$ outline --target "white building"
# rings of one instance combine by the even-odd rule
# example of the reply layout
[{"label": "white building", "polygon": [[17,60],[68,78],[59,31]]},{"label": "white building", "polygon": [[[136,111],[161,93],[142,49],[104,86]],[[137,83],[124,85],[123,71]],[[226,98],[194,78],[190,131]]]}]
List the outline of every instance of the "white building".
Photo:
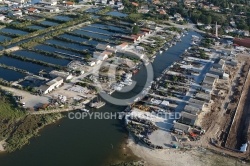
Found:
[{"label": "white building", "polygon": [[57,5],[57,0],[42,0],[39,2],[47,5],[49,5],[53,6]]},{"label": "white building", "polygon": [[6,17],[4,15],[0,14],[0,21],[4,21]]},{"label": "white building", "polygon": [[54,70],[49,73],[51,77],[56,78],[56,77],[60,77],[64,79],[64,81],[69,80],[73,78],[72,74],[68,73],[69,72],[65,72]]},{"label": "white building", "polygon": [[21,3],[25,3],[29,1],[27,0],[10,0],[13,2]]},{"label": "white building", "polygon": [[107,4],[107,0],[101,0],[102,5],[103,4]]},{"label": "white building", "polygon": [[59,7],[53,6],[45,6],[44,9],[45,10],[49,12],[59,12],[60,11]]},{"label": "white building", "polygon": [[107,55],[106,51],[102,52],[97,52],[97,51],[93,53],[93,57],[99,60],[104,60],[108,58],[108,53]]},{"label": "white building", "polygon": [[43,85],[39,87],[39,91],[40,91],[44,94],[46,94],[52,91],[57,88],[63,84],[63,78],[59,77],[56,78],[51,80],[44,85]]},{"label": "white building", "polygon": [[110,2],[109,0],[109,5],[114,5],[114,1],[112,0]]},{"label": "white building", "polygon": [[21,10],[17,10],[15,11],[10,11],[8,14],[8,16],[13,17],[21,17],[22,15],[22,11]]},{"label": "white building", "polygon": [[93,66],[96,64],[95,61],[91,61],[87,63],[89,64],[88,65],[92,67]]},{"label": "white building", "polygon": [[123,43],[117,46],[116,47],[117,50],[123,50],[128,47],[128,43],[126,42]]},{"label": "white building", "polygon": [[108,49],[106,48],[110,48],[110,45],[104,44],[99,44],[101,43],[97,44],[96,49],[99,50],[103,50],[101,51]]}]

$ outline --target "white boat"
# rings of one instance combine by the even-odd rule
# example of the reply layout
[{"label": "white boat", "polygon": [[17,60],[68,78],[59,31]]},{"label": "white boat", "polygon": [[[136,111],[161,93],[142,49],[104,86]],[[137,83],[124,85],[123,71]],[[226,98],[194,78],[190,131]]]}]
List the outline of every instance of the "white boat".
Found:
[{"label": "white boat", "polygon": [[158,52],[161,54],[164,52],[161,50]]},{"label": "white boat", "polygon": [[138,97],[134,99],[134,102],[138,102],[140,99],[140,97]]},{"label": "white boat", "polygon": [[89,112],[89,110],[85,108],[82,108],[81,111],[84,112]]},{"label": "white boat", "polygon": [[197,45],[194,41],[190,44],[193,45]]},{"label": "white boat", "polygon": [[89,105],[90,107],[99,109],[100,108],[106,104],[105,102],[99,101],[100,102],[96,102],[92,103]]}]

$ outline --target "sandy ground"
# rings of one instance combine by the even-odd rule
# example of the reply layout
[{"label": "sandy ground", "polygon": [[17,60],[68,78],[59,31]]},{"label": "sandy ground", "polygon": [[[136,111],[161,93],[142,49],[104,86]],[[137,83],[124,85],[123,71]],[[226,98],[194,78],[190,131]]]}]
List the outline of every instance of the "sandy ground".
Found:
[{"label": "sandy ground", "polygon": [[5,151],[4,147],[5,141],[6,140],[2,140],[1,142],[0,140],[0,152],[1,152]]},{"label": "sandy ground", "polygon": [[204,150],[185,150],[187,151],[176,149],[175,149],[152,150],[140,144],[136,144],[131,137],[130,137],[128,141],[128,148],[130,148],[132,152],[142,160],[146,162],[146,166],[216,166],[236,166],[234,165],[243,166],[247,166],[248,164],[243,163],[239,161],[233,159],[218,155],[208,151]]},{"label": "sandy ground", "polygon": [[197,156],[194,155],[189,153],[188,155],[185,153],[178,150],[172,149],[156,150],[152,150],[142,145],[136,144],[132,141],[134,140],[129,140],[129,142],[128,146],[136,156],[140,157],[143,160],[145,160],[148,166],[185,166],[183,165],[187,166],[202,165],[202,163]]},{"label": "sandy ground", "polygon": [[4,89],[4,90],[12,92],[13,94],[19,96],[23,96],[23,99],[20,101],[23,103],[25,103],[25,107],[28,108],[28,107],[32,108],[36,106],[39,106],[46,103],[49,103],[49,97],[45,96],[39,96],[33,95],[28,92],[21,90],[10,87],[2,86],[0,84],[0,88]]}]

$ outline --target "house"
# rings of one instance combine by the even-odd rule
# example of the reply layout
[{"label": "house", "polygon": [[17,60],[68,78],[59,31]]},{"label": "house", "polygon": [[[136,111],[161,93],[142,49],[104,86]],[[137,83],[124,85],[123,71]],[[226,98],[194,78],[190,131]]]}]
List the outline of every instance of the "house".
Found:
[{"label": "house", "polygon": [[12,2],[16,2],[20,4],[22,4],[28,2],[28,0],[12,0]]},{"label": "house", "polygon": [[153,3],[154,5],[161,4],[160,0],[153,0]]},{"label": "house", "polygon": [[123,6],[123,3],[118,1],[117,3],[116,1],[116,5],[119,6]]},{"label": "house", "polygon": [[119,6],[123,6],[123,3],[121,2],[117,2],[117,4],[115,5]]},{"label": "house", "polygon": [[73,78],[72,74],[68,73],[69,72],[65,72],[54,70],[53,70],[49,73],[52,78],[60,77],[63,78],[64,81],[69,80]]},{"label": "house", "polygon": [[108,57],[112,55],[113,53],[113,52],[106,50],[102,53],[104,54],[108,56]]},{"label": "house", "polygon": [[93,66],[96,64],[95,61],[90,61],[89,60],[88,65],[92,67]]},{"label": "house", "polygon": [[114,5],[114,1],[112,0],[110,2],[109,0],[109,5]]},{"label": "house", "polygon": [[131,38],[132,36],[135,40],[139,41],[141,39],[140,35],[131,35]]},{"label": "house", "polygon": [[57,0],[44,0],[40,1],[40,3],[45,4],[50,6],[54,6],[57,5]]},{"label": "house", "polygon": [[107,0],[101,0],[101,4],[105,4],[103,5],[107,4]]},{"label": "house", "polygon": [[191,128],[189,125],[184,124],[177,122],[175,122],[173,127],[175,132],[182,133],[180,134],[185,133],[189,133],[189,132]]},{"label": "house", "polygon": [[124,8],[123,4],[122,6],[120,6],[116,9],[120,10],[123,10]]},{"label": "house", "polygon": [[149,10],[148,5],[142,5],[140,9],[139,8],[138,13],[144,13],[145,14],[149,12]]},{"label": "house", "polygon": [[184,111],[192,114],[197,115],[200,113],[201,109],[192,105],[187,105],[184,107]]},{"label": "house", "polygon": [[203,28],[207,30],[213,29],[212,28],[212,26],[210,25],[208,25]]},{"label": "house", "polygon": [[63,84],[63,78],[59,77],[57,77],[53,79],[48,82],[44,85],[41,85],[38,89],[41,93],[46,94],[52,91],[57,88]]},{"label": "house", "polygon": [[74,2],[68,1],[67,0],[64,4],[65,6],[70,7],[74,6]]},{"label": "house", "polygon": [[139,5],[139,4],[135,2],[131,2],[131,3],[133,6],[138,7]]},{"label": "house", "polygon": [[143,9],[139,9],[138,12],[139,13],[145,14],[149,12],[149,10]]},{"label": "house", "polygon": [[181,17],[181,14],[177,13],[175,14],[174,15],[175,18]]},{"label": "house", "polygon": [[120,39],[131,42],[136,42],[136,39],[135,38],[130,36],[123,35],[119,37],[122,38]]},{"label": "house", "polygon": [[99,60],[103,60],[102,61],[108,58],[108,54],[104,51],[105,52],[99,52],[97,51],[93,53],[93,57]]},{"label": "house", "polygon": [[48,12],[59,12],[59,10],[60,12],[59,7],[53,6],[44,6],[43,10],[44,10]]},{"label": "house", "polygon": [[198,117],[198,115],[196,115],[183,111],[181,113],[181,118],[180,116],[179,122],[181,122],[185,124],[187,124],[193,126],[195,123]]},{"label": "house", "polygon": [[22,11],[17,9],[13,11],[10,11],[8,14],[8,16],[13,17],[21,17],[22,15]]},{"label": "house", "polygon": [[176,19],[177,22],[185,20],[181,17],[179,17],[177,18]]},{"label": "house", "polygon": [[144,28],[139,29],[146,34],[151,34],[152,31],[150,29]]},{"label": "house", "polygon": [[79,0],[79,3],[83,4],[92,2],[92,0]]},{"label": "house", "polygon": [[109,47],[111,48],[107,48],[106,51],[111,52],[113,54],[117,52],[117,49],[113,47]]},{"label": "house", "polygon": [[166,11],[163,9],[159,9],[158,11],[160,15],[166,15]]},{"label": "house", "polygon": [[110,45],[106,44],[99,44],[101,43],[97,44],[96,49],[99,50],[103,50],[101,51],[108,49],[106,48],[110,48]]},{"label": "house", "polygon": [[0,21],[4,21],[6,18],[4,15],[0,14]]},{"label": "house", "polygon": [[117,46],[116,47],[117,50],[123,50],[128,47],[128,43],[126,42],[123,43]]},{"label": "house", "polygon": [[35,8],[30,8],[26,11],[28,11],[28,13],[37,13],[39,11]]}]

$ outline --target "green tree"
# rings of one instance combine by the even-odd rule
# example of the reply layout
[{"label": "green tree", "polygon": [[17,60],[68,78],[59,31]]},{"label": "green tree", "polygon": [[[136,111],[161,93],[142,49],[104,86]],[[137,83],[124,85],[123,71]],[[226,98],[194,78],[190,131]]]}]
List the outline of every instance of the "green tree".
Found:
[{"label": "green tree", "polygon": [[132,29],[132,33],[134,34],[138,34],[139,30],[139,26],[138,25],[134,25]]}]

